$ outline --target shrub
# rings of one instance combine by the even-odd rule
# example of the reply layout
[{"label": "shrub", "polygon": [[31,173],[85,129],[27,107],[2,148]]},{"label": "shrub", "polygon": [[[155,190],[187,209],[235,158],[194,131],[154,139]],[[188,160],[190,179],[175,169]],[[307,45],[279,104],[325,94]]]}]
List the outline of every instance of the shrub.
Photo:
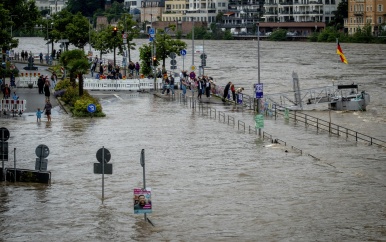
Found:
[{"label": "shrub", "polygon": [[79,93],[78,89],[71,86],[70,86],[68,87],[67,87],[65,92],[62,98],[62,101],[66,104],[72,107],[73,107],[77,99],[79,99]]},{"label": "shrub", "polygon": [[67,77],[66,79],[58,81],[58,82],[55,87],[56,92],[57,90],[61,90],[66,89],[71,86],[70,80]]},{"label": "shrub", "polygon": [[[102,111],[102,107],[98,100],[93,97],[87,93],[88,94],[83,95],[80,99],[76,100],[74,107],[72,111],[75,116],[80,117],[86,117],[93,116],[100,117],[104,117],[105,115]],[[87,108],[89,104],[95,104],[96,108],[96,111],[93,113],[88,112]]]},{"label": "shrub", "polygon": [[283,29],[278,29],[276,30],[269,36],[269,40],[276,41],[285,41],[287,38],[286,33],[287,35],[287,30]]}]

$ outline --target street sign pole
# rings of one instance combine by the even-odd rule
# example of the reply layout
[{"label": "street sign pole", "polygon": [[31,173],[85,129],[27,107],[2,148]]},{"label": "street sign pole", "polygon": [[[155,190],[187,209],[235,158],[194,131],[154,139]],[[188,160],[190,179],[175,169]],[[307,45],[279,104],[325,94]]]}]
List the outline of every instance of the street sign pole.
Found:
[{"label": "street sign pole", "polygon": [[104,152],[105,150],[103,145],[102,150],[102,205],[104,201],[104,172],[105,164],[104,166],[105,160],[105,152]]},{"label": "street sign pole", "polygon": [[[141,151],[140,163],[143,168],[143,190],[147,189],[146,188],[145,170],[145,151],[143,148]],[[144,220],[147,221],[146,213],[144,213]]]}]

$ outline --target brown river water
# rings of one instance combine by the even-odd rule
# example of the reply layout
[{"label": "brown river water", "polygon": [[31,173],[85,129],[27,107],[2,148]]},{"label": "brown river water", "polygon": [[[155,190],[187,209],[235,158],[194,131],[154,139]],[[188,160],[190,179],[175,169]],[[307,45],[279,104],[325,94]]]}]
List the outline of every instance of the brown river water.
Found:
[{"label": "brown river water", "polygon": [[[36,156],[35,149],[40,143],[49,146],[48,168],[52,173],[52,185],[0,183],[0,241],[379,241],[386,240],[386,150],[331,135],[281,119],[266,118],[263,130],[303,150],[303,155],[279,144],[273,144],[255,134],[241,132],[236,127],[204,115],[178,102],[161,99],[150,94],[131,92],[97,93],[107,118],[72,118],[57,107],[53,111],[53,122],[47,123],[45,117],[39,125],[32,111],[19,118],[0,118],[0,126],[9,129],[10,161],[6,161],[6,167],[12,167],[15,154],[18,167],[33,170]],[[340,44],[350,64],[339,63],[335,43],[271,42],[260,41],[261,77],[265,94],[292,91],[292,71],[298,72],[301,88],[319,87],[339,83],[357,83],[372,96],[367,112],[332,112],[332,122],[386,141],[386,104],[385,100],[386,50],[385,45]],[[257,82],[257,41],[205,41],[205,51],[208,55],[206,72],[221,86],[232,80],[236,85],[245,87],[245,93],[252,94],[252,84]],[[144,217],[133,213],[133,188],[142,187],[142,168],[140,164],[140,153],[143,148],[146,154],[146,186],[152,188],[152,200],[153,212],[147,216],[155,226],[144,221]],[[96,151],[104,146],[112,153],[113,175],[105,175],[105,199],[102,205],[101,175],[93,174],[93,163],[97,162]],[[214,109],[254,126],[254,113],[227,105],[215,105]],[[45,51],[44,40],[37,38],[23,38],[18,50]],[[328,112],[324,110],[306,111],[312,115],[328,120]],[[187,40],[189,52],[184,60],[185,67],[191,65],[191,42]],[[132,60],[138,60],[138,51],[132,51]],[[182,58],[177,56],[178,66],[182,69]],[[137,47],[148,41],[137,39]],[[195,45],[202,45],[201,41],[195,41]],[[199,56],[194,58],[198,66]]]}]

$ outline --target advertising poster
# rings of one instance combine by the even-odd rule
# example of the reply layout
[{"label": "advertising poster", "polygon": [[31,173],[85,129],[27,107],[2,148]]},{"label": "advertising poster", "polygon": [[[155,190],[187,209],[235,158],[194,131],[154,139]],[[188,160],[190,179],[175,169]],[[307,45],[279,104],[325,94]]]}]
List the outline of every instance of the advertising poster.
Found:
[{"label": "advertising poster", "polygon": [[136,214],[151,213],[152,211],[151,192],[151,188],[141,189],[143,188],[135,188],[134,191],[134,196],[133,200],[134,204],[134,213]]}]

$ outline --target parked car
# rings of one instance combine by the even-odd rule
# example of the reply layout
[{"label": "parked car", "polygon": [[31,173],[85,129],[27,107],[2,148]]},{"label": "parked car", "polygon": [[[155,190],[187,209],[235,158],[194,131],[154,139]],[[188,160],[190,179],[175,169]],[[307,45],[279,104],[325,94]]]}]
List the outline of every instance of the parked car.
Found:
[{"label": "parked car", "polygon": [[271,32],[266,32],[265,35],[267,36],[269,36],[273,33]]},{"label": "parked car", "polygon": [[286,35],[289,36],[295,36],[298,34],[295,32],[287,32]]}]

